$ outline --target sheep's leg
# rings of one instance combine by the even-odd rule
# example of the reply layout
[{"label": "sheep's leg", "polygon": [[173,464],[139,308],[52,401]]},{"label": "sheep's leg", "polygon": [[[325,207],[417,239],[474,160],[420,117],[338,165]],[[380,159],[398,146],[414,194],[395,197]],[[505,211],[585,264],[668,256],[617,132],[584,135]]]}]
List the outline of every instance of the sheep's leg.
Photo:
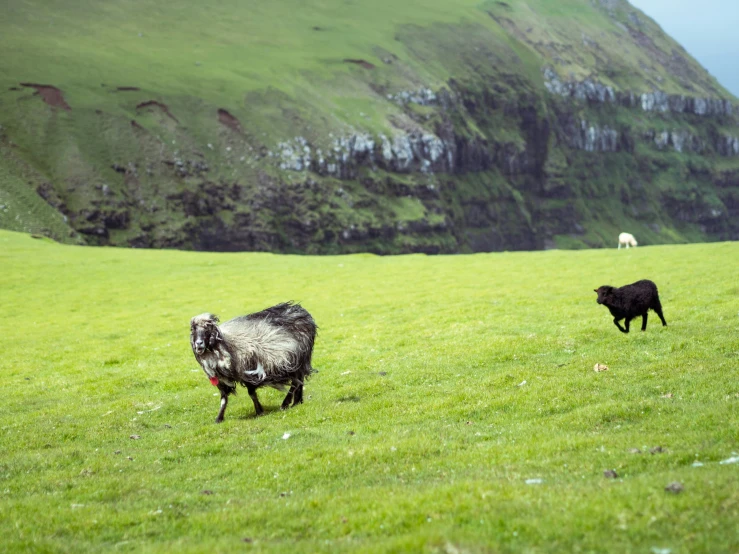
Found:
[{"label": "sheep's leg", "polygon": [[618,244],[618,248],[620,251],[621,246],[621,242],[619,242]]},{"label": "sheep's leg", "polygon": [[265,412],[257,396],[256,387],[247,384],[247,389],[248,393],[254,404],[256,416],[260,416]]},{"label": "sheep's leg", "polygon": [[654,309],[655,313],[659,316],[663,325],[663,326],[667,326],[667,324],[662,312],[662,308],[660,303],[659,300],[657,300],[653,309]]},{"label": "sheep's leg", "polygon": [[630,323],[631,319],[629,318],[625,318],[624,321],[624,331],[625,333],[629,333]]},{"label": "sheep's leg", "polygon": [[281,406],[281,410],[285,410],[289,408],[291,403],[293,400],[296,387],[294,380]]},{"label": "sheep's leg", "polygon": [[223,421],[228,402],[228,396],[235,391],[234,387],[227,386],[222,381],[218,386],[221,396],[220,410],[215,421],[216,423],[220,423]]},{"label": "sheep's leg", "polygon": [[303,382],[295,378],[294,383],[298,383],[297,384],[294,397],[293,406],[303,403]]},{"label": "sheep's leg", "polygon": [[221,390],[221,394],[220,409],[218,414],[215,420],[216,423],[222,423],[228,402],[228,392]]},{"label": "sheep's leg", "polygon": [[626,329],[623,328],[619,323],[617,318],[614,318],[613,322],[621,332],[626,333],[628,333],[628,321],[626,321]]},{"label": "sheep's leg", "polygon": [[647,327],[647,324],[648,314],[646,311],[642,316],[642,324],[641,331],[645,331]]}]

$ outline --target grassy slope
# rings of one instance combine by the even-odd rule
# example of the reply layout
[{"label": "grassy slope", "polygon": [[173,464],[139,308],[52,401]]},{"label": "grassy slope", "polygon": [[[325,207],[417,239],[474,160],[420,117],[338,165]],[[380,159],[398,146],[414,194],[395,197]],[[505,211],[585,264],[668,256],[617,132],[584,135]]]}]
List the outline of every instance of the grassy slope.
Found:
[{"label": "grassy slope", "polygon": [[[295,95],[303,95],[310,87],[318,94],[340,95],[330,84],[336,74],[353,70],[340,62],[344,58],[363,58],[377,64],[387,77],[395,68],[382,66],[375,51],[378,47],[407,59],[403,43],[397,41],[397,31],[409,25],[427,28],[435,24],[476,24],[512,46],[520,42],[487,14],[497,15],[531,27],[532,42],[543,40],[564,46],[581,42],[582,33],[592,33],[607,56],[612,46],[620,45],[619,61],[637,76],[645,77],[650,73],[638,66],[653,63],[630,39],[624,40],[606,11],[593,8],[586,0],[533,0],[510,2],[511,8],[501,7],[501,3],[464,0],[458,2],[410,0],[401,4],[385,1],[371,3],[315,0],[305,2],[225,1],[214,7],[191,1],[164,6],[151,0],[135,0],[124,3],[73,2],[35,0],[7,8],[0,45],[7,54],[0,62],[0,73],[7,84],[16,85],[18,81],[53,83],[66,91],[71,106],[94,107],[112,104],[110,94],[99,86],[101,82],[111,86],[133,85],[176,98],[192,97],[208,99],[211,104],[239,105],[245,92],[273,88]],[[444,83],[453,67],[444,64],[428,67],[409,57],[410,69],[433,75],[438,81],[422,83],[433,88]],[[687,60],[700,75],[695,92],[728,94],[692,58]],[[645,16],[641,16],[648,32],[667,51],[681,48]],[[582,74],[599,63],[585,54],[562,67],[565,75],[572,71]],[[682,87],[665,71],[663,86],[679,92]]]},{"label": "grassy slope", "polygon": [[[0,363],[0,530],[6,550],[69,551],[232,551],[248,536],[258,551],[412,551],[647,552],[652,548],[670,548],[673,553],[737,551],[735,525],[739,512],[736,465],[718,464],[739,450],[736,428],[739,397],[736,243],[575,252],[510,253],[444,257],[310,257],[82,248],[32,240],[26,235],[0,231],[1,334],[5,346]],[[190,354],[187,336],[189,317],[208,309],[229,317],[289,298],[303,301],[321,326],[314,359],[320,371],[308,384],[305,405],[255,419],[247,394],[234,398],[222,426],[214,425],[218,400]],[[647,333],[619,334],[591,290],[600,284],[623,284],[645,276],[658,282],[669,327],[662,328],[652,315]],[[280,404],[280,394],[267,390],[262,401],[273,410]],[[662,489],[674,480],[684,483],[685,492],[673,496]],[[591,368],[599,361],[611,368],[597,375]],[[603,478],[603,469],[616,469],[618,480]],[[647,450],[660,444],[666,452],[650,455]],[[531,478],[544,479],[539,486],[524,483]]]},{"label": "grassy slope", "polygon": [[72,230],[65,222],[62,215],[45,202],[40,196],[26,186],[19,178],[0,166],[0,220],[0,228],[22,232],[50,234],[69,240]]},{"label": "grassy slope", "polygon": [[[669,93],[731,97],[732,95],[673,39],[664,33],[657,23],[627,2],[613,2],[614,8],[591,8],[598,2],[535,0],[506,3],[490,2],[486,4],[508,32],[533,48],[542,61],[551,63],[561,76],[579,81],[597,74],[598,80],[621,89],[645,92],[655,88]],[[624,25],[629,25],[644,35],[641,41],[635,40]],[[683,58],[685,65],[680,71],[676,64],[670,65],[669,57],[676,59]]]},{"label": "grassy slope", "polygon": [[[354,2],[325,1],[291,2],[224,2],[215,7],[189,1],[165,5],[147,0],[111,3],[32,0],[6,7],[0,29],[0,124],[0,143],[6,140],[18,144],[17,158],[51,182],[73,211],[96,210],[95,202],[130,200],[133,222],[129,230],[113,232],[112,241],[123,244],[141,234],[144,226],[177,239],[185,217],[162,199],[198,185],[175,177],[162,162],[204,155],[210,166],[209,181],[239,182],[246,190],[235,211],[249,212],[258,169],[275,176],[271,161],[254,157],[259,148],[274,149],[276,143],[301,134],[320,147],[330,142],[329,133],[390,132],[395,123],[410,124],[407,114],[376,89],[394,93],[423,86],[438,89],[452,77],[474,88],[488,88],[490,82],[500,83],[503,103],[535,89],[511,89],[506,82],[512,78],[542,92],[541,66],[552,65],[566,78],[581,78],[592,73],[617,87],[642,91],[656,86],[666,91],[703,95],[727,95],[726,91],[649,19],[641,15],[641,27],[666,54],[683,53],[690,75],[689,83],[658,63],[617,25],[628,18],[622,6],[611,13],[585,0],[536,0],[501,2],[462,1]],[[62,90],[72,112],[51,111],[30,89],[8,90],[22,82],[53,84]],[[489,121],[483,130],[469,113],[464,124],[491,140],[523,142],[513,120]],[[378,219],[378,207],[348,209],[332,208],[338,230]],[[226,108],[241,121],[245,136],[235,136],[217,123],[217,108]],[[136,163],[140,171],[135,191],[110,165]],[[136,110],[137,104],[152,100],[166,103],[179,125],[157,111]],[[17,163],[6,166],[0,189],[10,196],[8,182],[21,179]],[[363,58],[377,65],[371,72],[342,62],[344,58]],[[595,234],[612,235],[610,227],[581,216]],[[628,217],[626,223],[633,232],[649,233],[646,223]],[[406,212],[401,199],[386,198],[391,212]],[[616,210],[608,210],[611,227],[623,227]],[[485,181],[488,190],[510,185],[503,179]],[[667,221],[660,241],[669,241],[673,222]],[[386,216],[381,223],[393,226],[404,217]],[[115,92],[118,86],[140,86],[140,91]],[[104,199],[99,190],[108,184],[113,196]],[[692,238],[690,229],[682,229],[676,239]],[[291,172],[276,176],[288,182],[295,177]],[[431,219],[434,210],[413,217]],[[271,227],[275,222],[261,219],[260,226]],[[143,129],[130,127],[134,118]],[[64,232],[53,236],[66,241]]]},{"label": "grassy slope", "polygon": [[[345,58],[366,58],[384,68],[373,51],[377,46],[403,56],[403,45],[392,40],[399,26],[469,21],[480,15],[474,8],[476,1],[470,0],[452,5],[443,1],[369,4],[350,2],[224,2],[216,8],[190,1],[166,7],[149,0],[139,0],[122,4],[40,2],[11,9],[0,44],[9,55],[0,64],[0,71],[9,87],[19,81],[50,82],[63,89],[72,107],[99,108],[134,115],[130,102],[142,95],[115,95],[100,85],[142,87],[145,96],[158,95],[178,114],[202,100],[209,107],[225,107],[266,133],[285,123],[261,118],[244,103],[245,93],[277,89],[306,108],[315,107],[331,120],[337,119],[332,112],[345,112],[354,105],[367,105],[367,88],[350,80],[338,89],[336,84],[355,68],[341,62]],[[359,115],[353,111],[347,116],[356,121]],[[79,71],[70,72],[68,67],[81,65]],[[36,38],[32,43],[24,39],[30,34]],[[441,84],[439,80],[426,84],[430,86]],[[284,140],[291,135],[275,136]],[[277,104],[274,97],[267,104]],[[28,64],[29,58],[39,62]]]}]

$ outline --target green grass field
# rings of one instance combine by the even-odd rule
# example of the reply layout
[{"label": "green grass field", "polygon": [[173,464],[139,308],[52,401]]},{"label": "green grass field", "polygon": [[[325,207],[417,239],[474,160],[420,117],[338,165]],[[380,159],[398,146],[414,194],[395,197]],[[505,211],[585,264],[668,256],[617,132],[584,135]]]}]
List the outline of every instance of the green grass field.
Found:
[{"label": "green grass field", "polygon": [[[721,463],[739,452],[739,327],[738,242],[588,251],[483,254],[466,256],[320,257],[129,250],[67,246],[3,230],[0,234],[0,335],[2,339],[0,409],[0,534],[4,551],[65,552],[413,551],[460,552],[727,552],[739,552],[739,463]],[[320,372],[306,384],[306,403],[284,413],[277,409],[283,396],[272,390],[259,393],[269,414],[257,419],[245,390],[231,401],[224,424],[213,424],[219,400],[189,350],[189,317],[207,310],[228,318],[288,299],[300,300],[321,326],[313,359]],[[618,333],[606,309],[596,304],[593,289],[602,284],[620,285],[648,277],[659,285],[668,328],[652,315],[647,332]],[[663,490],[676,480],[685,487],[678,495]],[[609,371],[594,373],[594,363],[608,364]],[[603,476],[611,468],[617,479]]]}]

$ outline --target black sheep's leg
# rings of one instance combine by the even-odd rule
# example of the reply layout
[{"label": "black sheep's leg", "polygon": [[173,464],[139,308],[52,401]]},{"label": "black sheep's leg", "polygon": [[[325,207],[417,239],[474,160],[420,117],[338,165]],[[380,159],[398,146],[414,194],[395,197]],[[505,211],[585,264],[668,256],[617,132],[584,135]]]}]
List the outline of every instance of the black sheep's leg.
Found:
[{"label": "black sheep's leg", "polygon": [[295,378],[294,383],[298,383],[297,384],[294,397],[293,406],[303,403],[303,382]]},{"label": "black sheep's leg", "polygon": [[225,412],[228,404],[228,397],[231,391],[227,388],[219,386],[219,390],[221,394],[220,408],[219,412],[215,421],[216,423],[220,423],[223,421]]},{"label": "black sheep's leg", "polygon": [[260,416],[265,412],[257,396],[256,387],[247,384],[247,389],[248,393],[254,404],[256,416]]},{"label": "black sheep's leg", "polygon": [[628,318],[628,317],[624,319],[624,327],[625,327],[624,331],[625,333],[629,333],[630,323],[631,318]]},{"label": "black sheep's leg", "polygon": [[628,333],[628,320],[626,324],[627,326],[627,328],[625,329],[617,322],[620,321],[616,318],[614,318],[613,322],[621,332],[626,333]]},{"label": "black sheep's leg", "polygon": [[642,316],[642,324],[641,331],[645,331],[647,327],[647,324],[648,314],[646,311]]},{"label": "black sheep's leg", "polygon": [[281,408],[283,411],[289,408],[294,396],[295,389],[296,389],[295,381],[294,379],[285,398],[282,403]]},{"label": "black sheep's leg", "polygon": [[657,299],[655,303],[653,308],[656,314],[658,315],[662,322],[663,326],[667,326],[667,324],[662,312],[662,308],[659,299]]}]

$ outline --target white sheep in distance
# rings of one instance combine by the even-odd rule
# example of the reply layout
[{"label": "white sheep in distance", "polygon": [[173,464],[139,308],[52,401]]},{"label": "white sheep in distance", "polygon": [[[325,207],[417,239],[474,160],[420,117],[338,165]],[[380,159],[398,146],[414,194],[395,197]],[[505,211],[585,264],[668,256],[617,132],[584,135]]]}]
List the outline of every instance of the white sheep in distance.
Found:
[{"label": "white sheep in distance", "polygon": [[618,248],[619,250],[623,244],[627,249],[631,246],[636,247],[638,243],[637,242],[632,234],[624,232],[619,234],[618,241]]}]

